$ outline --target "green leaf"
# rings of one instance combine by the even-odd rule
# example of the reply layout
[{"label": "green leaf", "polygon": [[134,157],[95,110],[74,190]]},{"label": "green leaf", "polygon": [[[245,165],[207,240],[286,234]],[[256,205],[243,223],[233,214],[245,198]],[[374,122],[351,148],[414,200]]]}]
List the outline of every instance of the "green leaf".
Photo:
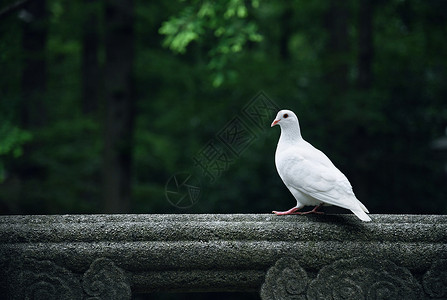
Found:
[{"label": "green leaf", "polygon": [[215,88],[219,87],[223,84],[224,80],[224,74],[222,73],[218,73],[214,76],[212,84]]}]

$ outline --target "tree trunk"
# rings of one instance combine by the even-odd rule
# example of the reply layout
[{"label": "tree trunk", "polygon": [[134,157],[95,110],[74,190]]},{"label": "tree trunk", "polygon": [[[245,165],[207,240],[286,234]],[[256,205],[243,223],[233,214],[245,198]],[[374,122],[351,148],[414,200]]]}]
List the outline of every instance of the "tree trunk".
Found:
[{"label": "tree trunk", "polygon": [[100,76],[100,70],[98,57],[99,39],[98,17],[99,13],[98,4],[96,1],[88,0],[83,1],[85,9],[83,22],[82,43],[83,47],[82,54],[82,110],[85,115],[97,111],[99,104]]},{"label": "tree trunk", "polygon": [[328,51],[326,67],[327,73],[327,79],[334,93],[339,94],[344,92],[348,89],[349,51],[348,22],[349,12],[348,3],[345,1],[331,0],[328,14],[327,27],[329,34]]},{"label": "tree trunk", "polygon": [[21,84],[22,97],[21,114],[21,123],[26,128],[38,127],[43,125],[46,120],[46,112],[44,100],[45,98],[47,73],[46,68],[46,52],[47,30],[47,21],[46,0],[35,0],[29,2],[26,7],[21,11],[20,16],[23,22],[22,33],[23,64]]},{"label": "tree trunk", "polygon": [[104,2],[105,7],[106,59],[104,81],[106,108],[104,170],[103,192],[105,209],[106,213],[121,213],[128,212],[130,208],[131,176],[132,147],[133,143],[134,102],[133,71],[133,42],[134,37],[133,30],[133,2],[126,0],[108,0]]},{"label": "tree trunk", "polygon": [[286,61],[290,58],[289,45],[289,40],[292,33],[292,24],[293,13],[291,5],[286,5],[284,9],[284,11],[281,16],[281,27],[279,45],[279,53],[282,60]]},{"label": "tree trunk", "polygon": [[359,4],[359,27],[358,45],[359,49],[358,60],[358,68],[357,87],[360,89],[368,89],[371,87],[373,79],[372,67],[372,63],[374,54],[373,37],[373,5],[372,0],[361,0]]}]

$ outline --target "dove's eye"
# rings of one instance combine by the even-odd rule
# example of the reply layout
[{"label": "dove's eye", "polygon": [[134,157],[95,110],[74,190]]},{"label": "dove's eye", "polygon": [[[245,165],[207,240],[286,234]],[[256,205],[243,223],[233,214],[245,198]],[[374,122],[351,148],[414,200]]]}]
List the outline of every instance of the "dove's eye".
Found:
[{"label": "dove's eye", "polygon": [[283,117],[286,118],[288,117],[288,114],[284,114]]}]

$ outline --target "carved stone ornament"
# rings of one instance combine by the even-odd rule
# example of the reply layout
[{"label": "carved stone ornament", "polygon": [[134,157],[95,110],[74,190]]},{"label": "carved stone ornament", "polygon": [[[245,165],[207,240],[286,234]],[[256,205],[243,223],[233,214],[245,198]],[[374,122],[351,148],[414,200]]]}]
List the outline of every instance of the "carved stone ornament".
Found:
[{"label": "carved stone ornament", "polygon": [[110,259],[104,258],[97,258],[83,275],[82,284],[80,279],[81,275],[78,275],[48,260],[39,260],[23,257],[11,263],[10,267],[8,283],[9,289],[8,293],[11,299],[55,300],[62,299],[72,300],[91,299],[131,299],[131,289],[126,276],[124,272],[113,263]]},{"label": "carved stone ornament", "polygon": [[423,293],[420,285],[408,269],[398,266],[391,261],[359,257],[351,259],[342,259],[322,268],[315,279],[311,281],[307,294],[308,299],[404,299],[409,300],[414,299],[423,299]]},{"label": "carved stone ornament", "polygon": [[447,297],[447,259],[442,259],[434,262],[428,271],[424,274],[423,279],[423,286],[426,293],[432,297],[435,298]]},{"label": "carved stone ornament", "polygon": [[[267,272],[264,283],[261,289],[261,296],[262,300],[281,299],[306,299],[310,300],[317,299],[332,300],[345,299],[403,299],[407,300],[418,299],[423,299],[424,295],[421,286],[408,269],[397,266],[392,261],[361,257],[350,259],[342,259],[322,268],[315,279],[309,281],[306,272],[294,258],[285,257],[280,259]],[[432,268],[435,277],[440,278],[439,272],[447,269],[440,263]],[[434,285],[439,286],[438,281]]]},{"label": "carved stone ornament", "polygon": [[27,258],[23,258],[11,264],[11,272],[9,288],[9,295],[14,299],[40,299],[44,300],[59,299],[82,299],[82,291],[79,279],[75,277],[73,273],[66,269],[61,267],[50,261],[41,261]]},{"label": "carved stone ornament", "polygon": [[305,295],[305,291],[308,281],[307,273],[294,258],[285,257],[278,260],[273,267],[270,268],[266,274],[265,281],[261,289],[261,298],[264,300],[285,300],[292,299],[297,300],[306,299]]},{"label": "carved stone ornament", "polygon": [[87,299],[131,299],[131,289],[126,276],[124,272],[113,263],[110,259],[104,258],[98,258],[91,264],[89,269],[85,273],[83,277],[83,287],[85,291],[91,298]]}]

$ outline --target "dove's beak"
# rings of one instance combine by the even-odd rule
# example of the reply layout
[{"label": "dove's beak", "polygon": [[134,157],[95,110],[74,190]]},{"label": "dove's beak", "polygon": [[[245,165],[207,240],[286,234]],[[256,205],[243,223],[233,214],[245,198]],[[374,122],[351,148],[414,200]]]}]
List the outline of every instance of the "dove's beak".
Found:
[{"label": "dove's beak", "polygon": [[280,120],[274,120],[271,125],[271,127],[275,126]]}]

